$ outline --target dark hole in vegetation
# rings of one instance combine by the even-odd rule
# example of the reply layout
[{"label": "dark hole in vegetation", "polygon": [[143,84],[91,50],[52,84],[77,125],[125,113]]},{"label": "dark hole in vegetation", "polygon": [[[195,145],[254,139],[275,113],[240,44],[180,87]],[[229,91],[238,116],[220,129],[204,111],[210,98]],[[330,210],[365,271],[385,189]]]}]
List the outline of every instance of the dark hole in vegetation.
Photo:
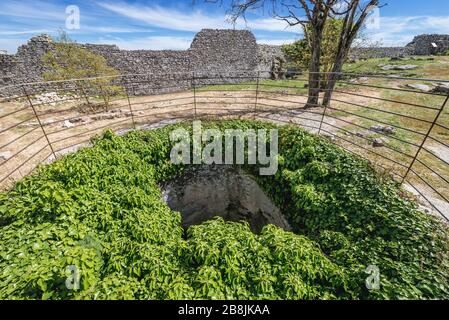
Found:
[{"label": "dark hole in vegetation", "polygon": [[252,231],[259,234],[266,224],[272,224],[290,231],[290,226],[279,209],[272,203],[269,197],[265,194],[252,177],[236,166],[226,165],[203,165],[191,167],[180,177],[165,183],[161,187],[164,199],[170,208],[182,214],[182,225],[185,229],[190,226],[199,224],[216,216],[220,216],[229,221],[247,221]]}]

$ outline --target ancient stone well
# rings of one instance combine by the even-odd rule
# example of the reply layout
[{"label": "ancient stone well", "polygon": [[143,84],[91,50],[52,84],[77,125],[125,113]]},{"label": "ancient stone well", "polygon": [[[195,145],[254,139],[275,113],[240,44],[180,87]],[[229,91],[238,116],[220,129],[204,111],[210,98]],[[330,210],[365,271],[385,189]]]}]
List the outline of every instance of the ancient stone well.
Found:
[{"label": "ancient stone well", "polygon": [[253,177],[246,173],[240,168],[228,165],[203,165],[190,168],[180,177],[161,185],[162,192],[164,199],[172,210],[179,211],[182,215],[182,224],[184,228],[201,223],[216,216],[220,216],[229,221],[247,221],[253,232],[259,233],[266,224],[273,224],[286,230],[291,229],[287,221],[281,212],[257,184]]}]

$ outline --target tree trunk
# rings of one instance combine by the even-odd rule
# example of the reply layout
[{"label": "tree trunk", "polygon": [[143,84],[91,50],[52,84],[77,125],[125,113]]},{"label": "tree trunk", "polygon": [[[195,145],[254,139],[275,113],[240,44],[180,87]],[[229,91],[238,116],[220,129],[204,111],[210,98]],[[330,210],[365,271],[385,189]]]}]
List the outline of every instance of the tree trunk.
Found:
[{"label": "tree trunk", "polygon": [[328,107],[331,102],[336,83],[339,78],[343,68],[344,63],[349,53],[352,44],[356,36],[366,19],[373,6],[378,6],[378,0],[372,0],[365,4],[356,22],[354,22],[357,11],[359,8],[360,0],[352,0],[349,9],[346,14],[344,20],[344,26],[340,36],[339,44],[336,59],[332,71],[327,80],[324,98],[323,99],[323,105]]},{"label": "tree trunk", "polygon": [[320,72],[321,43],[321,35],[315,37],[314,41],[312,43],[312,54],[311,61],[309,67],[309,76],[308,83],[309,87],[308,98],[307,105],[306,103],[305,108],[317,107],[319,105],[320,87],[321,76],[319,72]]},{"label": "tree trunk", "polygon": [[347,56],[346,52],[348,51],[344,50],[342,51],[344,52],[339,52],[336,58],[334,65],[332,69],[332,73],[328,75],[327,83],[326,83],[324,96],[323,101],[323,106],[329,106],[332,99],[333,91],[334,93],[335,86],[339,78],[345,61]]}]

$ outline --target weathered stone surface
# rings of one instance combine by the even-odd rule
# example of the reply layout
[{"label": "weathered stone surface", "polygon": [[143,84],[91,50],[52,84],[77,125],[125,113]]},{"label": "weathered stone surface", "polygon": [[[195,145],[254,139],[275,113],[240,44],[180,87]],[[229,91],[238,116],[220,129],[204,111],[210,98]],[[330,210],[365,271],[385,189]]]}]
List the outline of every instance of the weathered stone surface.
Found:
[{"label": "weathered stone surface", "polygon": [[[166,93],[190,89],[192,85],[192,75],[194,71],[197,77],[205,76],[218,78],[208,81],[216,83],[240,82],[254,79],[258,71],[268,71],[260,73],[263,78],[279,78],[283,76],[283,66],[285,58],[279,46],[258,45],[253,34],[246,30],[216,30],[204,29],[196,35],[189,50],[181,51],[164,50],[160,51],[142,50],[121,50],[115,45],[78,44],[82,47],[105,57],[108,64],[116,69],[122,74],[128,75],[124,80],[134,84],[125,86],[128,92],[133,95],[142,95],[156,93]],[[3,87],[16,84],[42,81],[41,72],[45,71],[41,60],[43,55],[47,52],[54,49],[54,44],[49,36],[43,35],[29,39],[27,44],[20,46],[16,55],[0,55],[0,88],[0,95],[9,96],[20,94],[21,87]],[[26,89],[31,93],[55,90],[54,85],[31,85]],[[48,103],[55,103],[59,100],[52,96],[45,98]],[[197,80],[195,85],[208,84],[201,80]],[[245,75],[249,79],[234,79]],[[73,87],[74,92],[78,89]]]},{"label": "weathered stone surface", "polygon": [[369,81],[369,78],[367,77],[359,77],[351,79],[350,78],[349,82],[354,83],[365,83]]},{"label": "weathered stone surface", "polygon": [[5,161],[9,159],[10,157],[11,159],[12,153],[13,152],[7,151],[3,151],[5,152],[1,152],[0,155],[0,161]]},{"label": "weathered stone surface", "polygon": [[[415,37],[411,43],[406,46],[414,55],[432,55],[445,52],[447,50],[449,50],[449,35],[433,34],[429,35],[425,34],[421,35]],[[435,44],[436,46],[432,45]]]},{"label": "weathered stone surface", "polygon": [[62,125],[63,128],[70,128],[74,126],[74,125],[71,121],[67,120],[65,120]]},{"label": "weathered stone surface", "polygon": [[388,141],[386,139],[382,138],[377,138],[373,140],[373,147],[383,147]]},{"label": "weathered stone surface", "polygon": [[[353,61],[355,60],[377,58],[392,58],[397,61],[407,56],[417,55],[418,56],[439,54],[449,50],[449,35],[441,35],[437,34],[429,35],[423,34],[415,37],[413,41],[404,47],[360,47],[351,49],[349,56],[349,59]],[[437,46],[435,47],[431,44],[433,43]]]},{"label": "weathered stone surface", "polygon": [[370,127],[370,130],[381,133],[390,134],[394,134],[396,131],[395,127],[389,126],[378,124]]},{"label": "weathered stone surface", "polygon": [[440,82],[442,83],[437,83],[435,87],[432,91],[432,92],[436,93],[449,94],[449,83],[444,83]]},{"label": "weathered stone surface", "polygon": [[413,54],[413,53],[409,48],[403,47],[368,47],[366,48],[362,47],[357,48],[352,48],[348,58],[353,61],[362,59],[383,58],[401,57],[406,56]]},{"label": "weathered stone surface", "polygon": [[423,84],[407,84],[406,87],[417,90],[425,92],[430,92],[434,89],[431,86]]},{"label": "weathered stone surface", "polygon": [[279,210],[264,193],[251,176],[239,169],[229,165],[202,165],[190,169],[181,177],[161,186],[163,196],[168,205],[174,210],[181,212],[183,220],[182,225],[186,227],[203,222],[216,216],[220,216],[227,220],[234,221],[244,220],[248,222],[252,230],[257,233],[267,224],[274,224],[286,230],[291,229],[287,221]]},{"label": "weathered stone surface", "polygon": [[398,70],[396,71],[412,70],[418,68],[418,66],[416,65],[387,65],[389,64],[385,65],[382,64],[378,66],[385,71]]}]

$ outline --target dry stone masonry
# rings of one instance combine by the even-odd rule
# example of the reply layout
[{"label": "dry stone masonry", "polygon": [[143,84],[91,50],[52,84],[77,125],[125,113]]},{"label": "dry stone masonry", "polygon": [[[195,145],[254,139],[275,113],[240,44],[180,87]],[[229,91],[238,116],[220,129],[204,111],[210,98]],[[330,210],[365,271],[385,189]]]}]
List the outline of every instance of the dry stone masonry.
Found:
[{"label": "dry stone masonry", "polygon": [[441,54],[446,53],[449,49],[449,35],[443,35],[434,34],[430,35],[422,35],[416,36],[412,42],[405,47],[416,55],[428,55]]},{"label": "dry stone masonry", "polygon": [[[197,79],[195,85],[207,84],[206,82],[218,82],[223,83],[243,81],[254,78],[258,71],[263,71],[260,76],[268,78],[278,78],[283,71],[282,65],[285,59],[280,47],[262,46],[258,45],[254,36],[250,31],[242,30],[216,30],[204,29],[196,35],[189,50],[179,51],[164,50],[160,51],[144,50],[121,50],[114,45],[79,44],[87,49],[105,57],[109,65],[117,69],[122,75],[127,75],[126,80],[133,85],[126,88],[134,94],[138,95],[179,91],[191,88],[192,84],[192,73]],[[47,34],[30,39],[27,44],[20,46],[16,55],[0,55],[0,94],[5,96],[17,93],[17,88],[5,87],[16,84],[42,81],[43,66],[41,60],[43,55],[54,48],[52,39]],[[201,77],[215,77],[216,79],[201,80]],[[232,79],[236,76],[248,78]]]},{"label": "dry stone masonry", "polygon": [[[117,69],[121,74],[125,75],[126,89],[133,95],[174,92],[189,89],[194,85],[198,86],[215,83],[235,83],[254,79],[259,74],[262,78],[282,79],[286,73],[285,67],[286,63],[285,57],[280,46],[258,45],[254,36],[250,31],[242,30],[218,30],[204,29],[196,35],[189,49],[184,51],[177,51],[165,50],[160,51],[144,50],[121,50],[115,45],[78,44],[89,50],[105,57],[109,65]],[[41,35],[30,39],[27,44],[20,46],[16,55],[0,54],[0,96],[9,96],[23,93],[21,88],[10,85],[43,81],[41,76],[44,69],[41,60],[42,56],[47,52],[54,49],[53,39],[46,35]],[[426,55],[446,53],[449,49],[449,35],[419,35],[414,38],[413,42],[404,47],[358,48],[352,50],[350,54],[351,59],[383,58],[387,57],[394,58],[411,55]],[[30,85],[30,92],[51,91],[50,85]],[[193,82],[192,75],[196,78]]]},{"label": "dry stone masonry", "polygon": [[403,56],[418,55],[433,55],[446,53],[449,49],[449,35],[441,35],[437,34],[427,35],[425,34],[414,37],[413,41],[404,47],[389,47],[367,48],[356,48],[351,51],[350,58],[354,59],[358,59],[362,58],[366,59],[373,58],[395,58]]}]

